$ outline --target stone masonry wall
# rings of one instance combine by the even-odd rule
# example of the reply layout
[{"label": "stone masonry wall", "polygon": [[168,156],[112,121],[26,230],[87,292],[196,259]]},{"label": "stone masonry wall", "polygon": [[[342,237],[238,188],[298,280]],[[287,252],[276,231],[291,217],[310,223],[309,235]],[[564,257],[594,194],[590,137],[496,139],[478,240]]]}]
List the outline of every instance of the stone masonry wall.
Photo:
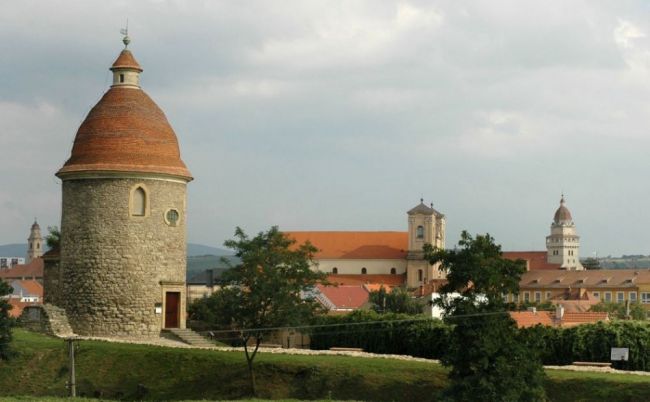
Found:
[{"label": "stone masonry wall", "polygon": [[[164,314],[156,313],[155,306],[164,302],[161,282],[185,283],[186,267],[186,183],[148,178],[92,178],[86,179],[64,179],[63,184],[61,258],[60,262],[62,289],[61,307],[65,309],[75,334],[93,336],[159,336]],[[129,205],[132,189],[139,184],[144,184],[149,204],[148,213],[145,217],[131,216]],[[163,216],[169,208],[178,209],[180,216],[177,226],[169,226]],[[181,309],[180,322],[184,326],[185,312]]]}]

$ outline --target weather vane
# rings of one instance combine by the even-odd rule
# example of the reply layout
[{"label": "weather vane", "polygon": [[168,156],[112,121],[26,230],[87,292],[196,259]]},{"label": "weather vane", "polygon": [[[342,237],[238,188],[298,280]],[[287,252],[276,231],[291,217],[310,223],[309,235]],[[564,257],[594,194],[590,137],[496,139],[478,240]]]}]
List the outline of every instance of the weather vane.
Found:
[{"label": "weather vane", "polygon": [[122,35],[124,35],[123,42],[125,46],[125,50],[127,48],[130,42],[130,39],[128,35],[128,19],[127,17],[126,23],[126,27],[119,30]]}]

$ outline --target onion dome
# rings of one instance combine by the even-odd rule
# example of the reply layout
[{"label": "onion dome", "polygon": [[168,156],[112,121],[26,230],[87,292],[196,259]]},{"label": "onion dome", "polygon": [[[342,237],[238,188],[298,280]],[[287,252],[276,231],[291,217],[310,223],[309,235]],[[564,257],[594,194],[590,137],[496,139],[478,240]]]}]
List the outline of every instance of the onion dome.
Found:
[{"label": "onion dome", "polygon": [[565,205],[565,201],[563,195],[560,201],[560,207],[556,211],[554,217],[554,224],[573,224],[571,213]]},{"label": "onion dome", "polygon": [[131,52],[125,48],[110,68],[113,73],[113,85],[92,109],[77,131],[70,157],[56,175],[61,178],[84,173],[149,173],[175,176],[188,181],[192,179],[191,174],[181,159],[178,140],[164,113],[156,104],[139,86],[139,74],[143,71]]}]

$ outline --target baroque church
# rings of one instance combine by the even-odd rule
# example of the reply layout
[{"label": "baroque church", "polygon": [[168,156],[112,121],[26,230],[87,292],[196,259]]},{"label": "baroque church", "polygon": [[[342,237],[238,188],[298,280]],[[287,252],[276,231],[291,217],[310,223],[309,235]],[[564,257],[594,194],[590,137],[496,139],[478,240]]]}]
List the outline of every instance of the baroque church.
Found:
[{"label": "baroque church", "polygon": [[70,156],[56,174],[62,184],[61,238],[58,252],[48,253],[44,274],[44,302],[62,309],[75,334],[88,336],[157,337],[163,328],[186,328],[186,235],[187,185],[193,178],[181,158],[177,137],[162,111],[140,86],[140,76],[143,70],[128,47],[130,39],[124,36],[124,48],[110,68],[113,76],[113,84],[88,114],[76,133]]},{"label": "baroque church", "polygon": [[416,288],[437,280],[444,279],[446,275],[438,269],[438,265],[432,265],[424,259],[423,250],[424,243],[439,248],[445,248],[445,232],[446,220],[444,215],[433,208],[432,204],[428,207],[421,198],[419,204],[407,212],[408,231],[377,231],[373,232],[359,231],[294,231],[285,233],[299,243],[309,241],[320,250],[316,253],[314,268],[336,277],[336,282],[341,283],[360,275],[369,282],[380,282],[388,284],[405,284],[410,288]]}]

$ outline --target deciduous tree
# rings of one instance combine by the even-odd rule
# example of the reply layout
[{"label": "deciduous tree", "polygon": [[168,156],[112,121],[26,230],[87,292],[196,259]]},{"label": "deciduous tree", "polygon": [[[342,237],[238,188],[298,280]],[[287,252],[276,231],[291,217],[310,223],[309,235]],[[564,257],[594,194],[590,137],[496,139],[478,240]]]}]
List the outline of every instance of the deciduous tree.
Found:
[{"label": "deciduous tree", "polygon": [[518,284],[525,269],[523,261],[510,261],[502,257],[501,250],[490,235],[477,235],[475,239],[463,230],[457,249],[449,250],[435,249],[430,246],[425,247],[425,255],[431,264],[440,263],[440,268],[446,271],[448,283],[441,288],[441,297],[437,303],[445,310],[445,319],[454,326],[449,347],[442,359],[443,364],[452,367],[449,376],[451,383],[445,394],[452,400],[463,401],[539,401],[545,398],[542,384],[544,376],[542,366],[534,352],[530,350],[518,339],[516,325],[507,312],[503,294],[518,293]]},{"label": "deciduous tree", "polygon": [[212,296],[215,317],[219,317],[218,321],[240,332],[244,346],[251,382],[251,391],[255,395],[256,389],[253,363],[261,342],[274,329],[307,323],[319,308],[318,302],[305,296],[319,281],[325,281],[326,275],[311,268],[313,255],[318,250],[309,243],[298,245],[275,227],[250,238],[238,227],[235,232],[235,238],[224,242],[225,246],[234,250],[241,262],[225,272],[222,277],[224,288]]},{"label": "deciduous tree", "polygon": [[9,311],[13,308],[6,298],[6,296],[10,295],[12,291],[12,287],[1,279],[0,280],[0,360],[7,360],[12,356],[12,352],[10,344],[12,337],[11,330],[13,322],[9,315]]}]

